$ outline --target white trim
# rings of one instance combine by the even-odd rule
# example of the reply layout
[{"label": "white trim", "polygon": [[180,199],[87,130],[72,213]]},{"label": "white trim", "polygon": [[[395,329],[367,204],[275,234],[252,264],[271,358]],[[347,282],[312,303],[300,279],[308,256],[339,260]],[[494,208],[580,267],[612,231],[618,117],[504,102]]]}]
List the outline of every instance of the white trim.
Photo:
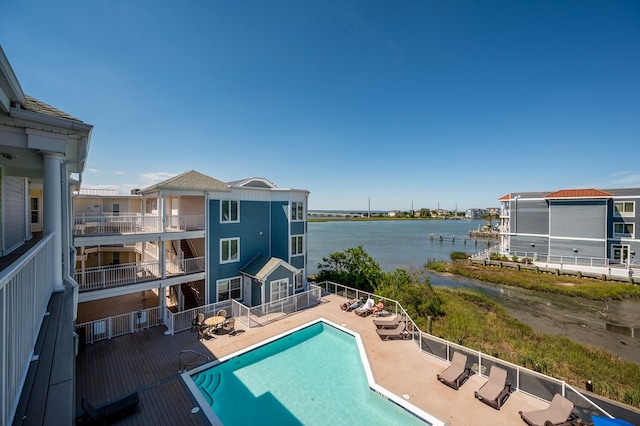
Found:
[{"label": "white trim", "polygon": [[[305,234],[293,234],[295,235],[291,235],[289,239],[290,243],[290,257],[295,257],[302,256],[306,253],[305,246],[306,243]],[[292,241],[293,238],[299,239],[298,238],[302,239],[302,250],[303,251],[294,253],[294,245]],[[297,243],[296,246],[297,248]]]},{"label": "white trim", "polygon": [[220,302],[219,295],[220,293],[218,287],[223,281],[227,281],[230,287],[232,280],[238,280],[240,285],[240,298],[235,298],[231,297],[231,289],[229,286],[228,293],[228,299],[224,299],[223,301],[229,300],[233,300],[242,301],[244,297],[244,286],[243,277],[239,275],[239,276],[224,278],[216,280],[215,290],[216,294],[216,302]]},{"label": "white trim", "polygon": [[[233,199],[221,199],[219,202],[219,212],[220,210],[219,223],[221,224],[240,223],[240,201]],[[224,215],[223,206],[225,202],[229,202],[229,210],[231,210],[232,203],[236,202],[237,210],[237,220],[228,219],[230,220],[223,220]],[[231,217],[231,211],[229,211],[229,217]]]},{"label": "white trim", "polygon": [[[636,208],[635,201],[618,201],[614,200],[614,204],[613,215],[615,217],[631,217],[631,218],[635,217]],[[631,212],[620,212],[616,210],[615,205],[618,203],[627,204],[631,204],[633,208]]]},{"label": "white trim", "polygon": [[[221,238],[219,241],[219,252],[220,250],[219,263],[222,264],[226,264],[238,262],[240,261],[240,238],[238,237],[235,237],[231,238]],[[236,258],[234,259],[223,260],[223,242],[228,241],[228,242],[235,241],[233,240],[237,241],[237,251]],[[231,245],[228,247],[231,248]],[[229,255],[232,253],[228,253]]]}]

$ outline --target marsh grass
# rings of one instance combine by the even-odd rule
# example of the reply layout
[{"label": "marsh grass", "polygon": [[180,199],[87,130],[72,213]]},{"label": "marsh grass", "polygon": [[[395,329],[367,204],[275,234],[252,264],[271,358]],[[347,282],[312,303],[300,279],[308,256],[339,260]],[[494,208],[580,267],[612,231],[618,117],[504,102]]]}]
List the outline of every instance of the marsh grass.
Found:
[{"label": "marsh grass", "polygon": [[475,264],[471,264],[465,261],[455,261],[453,262],[437,262],[428,264],[427,268],[436,272],[447,272],[457,275],[499,285],[514,286],[537,291],[562,294],[570,296],[578,296],[595,300],[620,300],[625,298],[640,297],[640,285],[619,282],[605,281],[589,278],[582,278],[567,276],[561,276],[525,270],[516,270],[509,268],[502,268],[495,266],[486,266]]},{"label": "marsh grass", "polygon": [[[534,331],[531,327],[512,318],[503,307],[481,295],[467,291],[438,288],[435,293],[441,297],[446,316],[437,318],[433,323],[433,334],[454,342],[460,342],[465,346],[547,375],[562,379],[574,387],[584,389],[587,380],[592,380],[595,393],[640,408],[640,366],[634,363],[625,361],[602,349],[574,342],[564,337],[544,334]],[[420,318],[417,325],[426,330],[426,318]]]}]

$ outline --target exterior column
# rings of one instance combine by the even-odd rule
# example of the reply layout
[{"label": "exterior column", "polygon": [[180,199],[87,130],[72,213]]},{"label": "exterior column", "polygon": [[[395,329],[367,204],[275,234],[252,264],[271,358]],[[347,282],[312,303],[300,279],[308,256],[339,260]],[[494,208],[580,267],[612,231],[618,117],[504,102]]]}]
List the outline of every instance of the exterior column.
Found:
[{"label": "exterior column", "polygon": [[44,168],[43,197],[43,232],[45,236],[53,234],[52,246],[53,274],[52,278],[54,291],[59,291],[64,289],[62,273],[63,254],[62,251],[62,184],[61,167],[63,159],[62,154],[47,152],[43,152]]}]

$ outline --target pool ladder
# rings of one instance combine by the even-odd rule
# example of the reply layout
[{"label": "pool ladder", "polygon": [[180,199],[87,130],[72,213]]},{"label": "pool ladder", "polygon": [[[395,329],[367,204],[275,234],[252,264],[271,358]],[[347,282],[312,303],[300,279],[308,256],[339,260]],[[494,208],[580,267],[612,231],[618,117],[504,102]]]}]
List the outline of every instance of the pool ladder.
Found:
[{"label": "pool ladder", "polygon": [[[189,368],[195,367],[206,363],[212,360],[208,355],[198,352],[194,350],[182,350],[179,355],[179,366],[178,373],[183,373]],[[186,363],[183,366],[183,354],[191,353],[196,355],[199,360],[194,362]]]}]

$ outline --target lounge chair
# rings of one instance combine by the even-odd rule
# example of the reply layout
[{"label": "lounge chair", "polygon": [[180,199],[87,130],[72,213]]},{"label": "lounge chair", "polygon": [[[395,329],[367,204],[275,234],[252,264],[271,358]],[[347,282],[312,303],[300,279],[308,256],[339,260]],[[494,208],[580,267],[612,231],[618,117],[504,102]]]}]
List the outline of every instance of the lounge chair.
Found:
[{"label": "lounge chair", "polygon": [[475,397],[497,410],[499,410],[509,396],[511,389],[511,384],[507,382],[507,371],[494,365],[491,367],[488,380],[478,391],[474,392]]},{"label": "lounge chair", "polygon": [[548,407],[544,409],[526,412],[519,411],[519,413],[524,422],[531,426],[569,426],[576,420],[572,414],[574,404],[570,401],[561,395],[556,393]]},{"label": "lounge chair", "polygon": [[466,367],[467,356],[459,352],[454,352],[451,363],[444,371],[437,375],[438,380],[456,390],[470,377],[470,367]]},{"label": "lounge chair", "polygon": [[360,307],[361,303],[357,300],[348,300],[345,302],[340,306],[341,310],[348,312]]},{"label": "lounge chair", "polygon": [[380,315],[384,310],[384,302],[381,300],[380,299],[376,306],[372,309],[373,316],[375,317],[380,316]]},{"label": "lounge chair", "polygon": [[398,315],[396,315],[396,316],[388,318],[380,319],[374,319],[373,322],[376,327],[380,329],[383,328],[395,328],[400,321],[402,320],[402,316]]},{"label": "lounge chair", "polygon": [[373,313],[374,303],[375,303],[373,299],[369,298],[364,305],[353,310],[354,313],[360,316],[366,317],[367,316],[372,313]]},{"label": "lounge chair", "polygon": [[376,329],[377,334],[379,335],[382,340],[389,340],[398,338],[403,339],[407,339],[411,336],[406,328],[406,324],[404,321],[400,321],[394,328],[388,328]]}]

